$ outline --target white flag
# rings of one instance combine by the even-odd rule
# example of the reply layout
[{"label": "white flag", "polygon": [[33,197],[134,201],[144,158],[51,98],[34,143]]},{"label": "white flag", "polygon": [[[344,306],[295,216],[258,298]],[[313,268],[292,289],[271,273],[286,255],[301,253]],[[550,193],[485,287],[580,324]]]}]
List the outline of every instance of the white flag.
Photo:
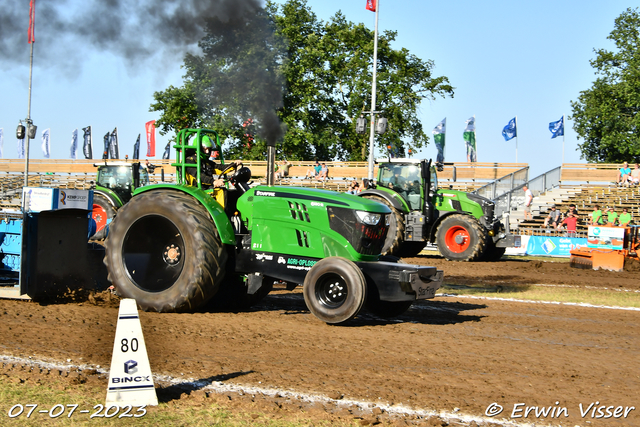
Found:
[{"label": "white flag", "polygon": [[25,153],[24,138],[22,139],[18,139],[17,142],[17,153],[18,159],[24,159]]},{"label": "white flag", "polygon": [[77,149],[78,129],[75,129],[72,133],[72,137],[70,151],[70,159],[77,159],[77,153],[76,155]]},{"label": "white flag", "polygon": [[3,130],[4,129],[0,128],[0,158],[3,158]]},{"label": "white flag", "polygon": [[44,158],[50,158],[50,128],[43,130],[42,137],[42,149]]}]

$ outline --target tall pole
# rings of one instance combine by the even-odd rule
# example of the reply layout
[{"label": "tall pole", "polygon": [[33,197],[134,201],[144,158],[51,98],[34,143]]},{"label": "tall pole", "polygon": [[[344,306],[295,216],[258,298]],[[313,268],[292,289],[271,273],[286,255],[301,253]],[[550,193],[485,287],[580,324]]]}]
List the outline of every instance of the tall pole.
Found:
[{"label": "tall pole", "polygon": [[563,143],[562,158],[562,162],[564,165],[565,153],[565,129],[564,118],[564,114],[562,117],[563,135]]},{"label": "tall pole", "polygon": [[515,116],[515,120],[516,136],[516,154],[515,158],[516,164],[518,161],[518,133],[517,120],[517,116]]},{"label": "tall pole", "polygon": [[368,178],[371,182],[374,178],[374,147],[375,131],[374,127],[375,123],[376,95],[377,62],[378,34],[378,21],[380,5],[380,0],[375,1],[376,9],[374,38],[374,48],[373,65],[372,90],[371,101],[370,124],[369,158],[368,171]]},{"label": "tall pole", "polygon": [[29,80],[28,103],[28,108],[26,133],[25,158],[25,166],[24,187],[28,186],[28,179],[29,157],[29,145],[30,141],[29,130],[32,124],[30,115],[31,111],[31,103],[32,81],[33,56],[35,40],[30,43],[31,46],[30,51],[30,67]]}]

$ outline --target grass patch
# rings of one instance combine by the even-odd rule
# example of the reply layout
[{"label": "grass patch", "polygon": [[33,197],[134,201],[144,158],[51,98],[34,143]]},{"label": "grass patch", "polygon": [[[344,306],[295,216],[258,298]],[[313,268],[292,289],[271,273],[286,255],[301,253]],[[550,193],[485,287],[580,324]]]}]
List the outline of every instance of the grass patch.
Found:
[{"label": "grass patch", "polygon": [[[107,390],[84,384],[71,385],[59,380],[33,380],[20,371],[6,375],[0,374],[0,426],[40,426],[44,425],[73,426],[93,425],[108,426],[134,425],[139,426],[210,426],[233,427],[265,426],[272,427],[328,426],[336,425],[335,421],[315,420],[304,419],[304,414],[275,420],[273,414],[268,414],[258,411],[247,412],[225,408],[216,403],[205,400],[201,402],[185,402],[181,399],[159,404],[157,407],[147,407],[145,416],[118,418],[125,412],[121,409],[114,417],[108,418],[104,417],[105,411],[99,413],[104,416],[91,418],[91,414],[99,411],[99,405],[104,405]],[[46,413],[37,412],[44,409],[61,414],[55,418]],[[29,405],[38,404],[28,418],[27,414],[31,409]],[[337,425],[351,426],[356,424],[346,421]],[[137,406],[131,410],[130,415],[142,414],[136,412]],[[72,407],[67,405],[78,406],[69,418]],[[23,412],[19,416],[20,410],[18,403],[24,407]],[[90,413],[79,413],[87,409]],[[10,418],[9,413],[16,416]]]},{"label": "grass patch", "polygon": [[509,298],[525,300],[576,303],[621,307],[629,307],[640,308],[640,293],[601,289],[597,289],[557,286],[532,286],[528,285],[518,286],[510,286],[506,285],[494,286],[472,285],[468,286],[460,285],[444,284],[439,292],[448,294],[465,295],[499,298]]}]

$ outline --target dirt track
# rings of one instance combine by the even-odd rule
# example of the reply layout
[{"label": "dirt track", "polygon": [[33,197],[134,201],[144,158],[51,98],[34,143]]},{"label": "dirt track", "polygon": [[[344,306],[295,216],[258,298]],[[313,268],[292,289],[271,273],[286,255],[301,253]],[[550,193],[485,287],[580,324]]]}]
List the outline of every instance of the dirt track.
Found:
[{"label": "dirt track", "polygon": [[[306,309],[300,292],[275,291],[252,310],[241,313],[162,314],[140,313],[153,373],[240,384],[322,394],[337,400],[351,399],[482,417],[494,401],[505,409],[494,420],[524,414],[526,407],[553,407],[557,414],[563,406],[570,417],[535,417],[535,411],[512,421],[558,425],[640,425],[640,373],[638,368],[640,312],[635,311],[448,297],[417,303],[404,316],[389,322],[364,313],[347,326],[329,326],[317,320]],[[117,314],[117,301],[98,300],[41,306],[32,302],[0,301],[0,354],[22,357],[48,358],[109,367]],[[512,261],[493,263],[451,263],[436,257],[422,256],[405,261],[437,266],[445,271],[446,283],[468,284],[475,283],[559,284],[640,290],[640,273],[633,271],[621,273],[571,269],[567,263]],[[593,418],[591,410],[583,418],[580,411],[598,400],[599,405],[628,407],[627,417]],[[355,411],[326,404],[309,413],[312,418],[354,419]],[[360,424],[388,419],[377,409]],[[161,400],[176,399],[159,389]],[[288,407],[276,402],[273,411],[284,411]],[[419,423],[414,416],[398,422]],[[4,367],[8,376],[17,374],[9,367]],[[302,406],[290,406],[292,414]]]}]

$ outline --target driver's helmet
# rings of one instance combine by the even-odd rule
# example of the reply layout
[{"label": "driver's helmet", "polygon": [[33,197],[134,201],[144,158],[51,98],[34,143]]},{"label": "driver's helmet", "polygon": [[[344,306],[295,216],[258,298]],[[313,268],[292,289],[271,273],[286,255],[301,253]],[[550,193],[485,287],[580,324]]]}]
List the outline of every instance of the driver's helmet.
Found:
[{"label": "driver's helmet", "polygon": [[200,152],[201,157],[205,157],[208,158],[209,156],[204,152],[204,148],[208,148],[212,149],[213,145],[209,136],[205,135],[204,135],[201,140],[201,145],[202,149]]}]

